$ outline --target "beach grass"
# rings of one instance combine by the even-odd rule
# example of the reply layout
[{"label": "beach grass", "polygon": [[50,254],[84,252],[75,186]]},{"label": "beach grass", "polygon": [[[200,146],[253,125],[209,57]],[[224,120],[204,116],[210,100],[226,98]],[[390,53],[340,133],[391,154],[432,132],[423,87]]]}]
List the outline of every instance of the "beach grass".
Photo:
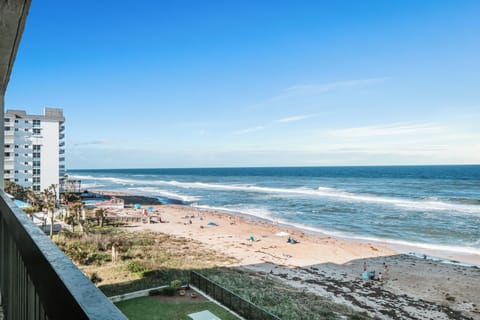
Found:
[{"label": "beach grass", "polygon": [[[138,232],[134,233],[125,231],[119,228],[109,227],[105,228],[91,228],[88,233],[80,233],[62,232],[55,236],[54,240],[58,247],[89,277],[98,279],[97,284],[107,297],[167,284],[174,280],[179,280],[184,284],[188,283],[190,270],[201,268],[210,268],[230,264],[236,260],[232,258],[208,249],[203,248],[200,243],[184,238],[151,232]],[[114,243],[118,253],[116,261],[112,262],[111,248]]]},{"label": "beach grass", "polygon": [[238,320],[238,318],[224,309],[209,301],[194,302],[162,301],[156,298],[150,297],[143,297],[115,303],[116,305],[130,320],[141,319],[152,319],[189,320],[188,314],[207,310],[223,320]]},{"label": "beach grass", "polygon": [[260,306],[266,310],[284,320],[293,320],[298,319],[299,315],[302,315],[302,319],[316,319],[320,320],[333,319],[344,319],[361,320],[372,319],[365,313],[357,312],[342,304],[334,303],[331,299],[310,293],[287,285],[266,273],[260,273],[238,268],[217,268],[211,269],[198,270],[204,276],[256,305]]}]

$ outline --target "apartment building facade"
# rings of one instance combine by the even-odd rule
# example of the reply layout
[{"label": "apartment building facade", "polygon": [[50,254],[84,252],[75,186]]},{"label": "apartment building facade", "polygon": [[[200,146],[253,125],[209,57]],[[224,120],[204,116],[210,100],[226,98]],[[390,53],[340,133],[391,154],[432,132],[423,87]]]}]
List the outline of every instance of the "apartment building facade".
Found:
[{"label": "apartment building facade", "polygon": [[4,154],[4,180],[14,182],[24,187],[30,187],[36,191],[42,191],[52,185],[56,186],[57,190],[59,190],[65,175],[65,147],[64,136],[65,128],[64,124],[65,120],[62,109],[52,108],[44,108],[44,115],[30,115],[22,110],[7,110],[4,115],[4,143],[5,147]]}]

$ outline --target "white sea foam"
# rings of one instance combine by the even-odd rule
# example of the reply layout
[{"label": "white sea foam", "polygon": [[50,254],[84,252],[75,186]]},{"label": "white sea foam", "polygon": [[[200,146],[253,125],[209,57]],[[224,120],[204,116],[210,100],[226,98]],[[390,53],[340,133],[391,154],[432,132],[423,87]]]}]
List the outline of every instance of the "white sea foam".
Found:
[{"label": "white sea foam", "polygon": [[179,200],[185,202],[194,202],[199,200],[200,198],[198,197],[185,195],[169,191],[163,190],[153,187],[136,187],[134,188],[128,188],[128,190],[140,191],[142,193],[147,193],[148,195],[164,197],[172,199]]},{"label": "white sea foam", "polygon": [[99,184],[95,182],[96,183],[82,183],[82,188],[85,189],[97,189],[105,186],[101,184]]},{"label": "white sea foam", "polygon": [[242,184],[222,184],[198,182],[181,182],[173,180],[145,180],[125,179],[110,177],[76,176],[74,178],[89,180],[109,181],[116,184],[125,185],[137,185],[135,184],[156,186],[163,185],[186,189],[195,189],[262,193],[280,195],[292,195],[312,197],[324,197],[336,200],[341,200],[353,202],[361,202],[382,204],[396,206],[410,210],[421,211],[426,211],[430,210],[437,211],[454,211],[458,213],[476,214],[480,214],[480,206],[463,204],[451,203],[442,201],[426,200],[413,200],[398,198],[393,198],[373,195],[353,193],[334,188],[324,187],[322,186],[315,189],[303,187],[295,188],[276,188]]}]

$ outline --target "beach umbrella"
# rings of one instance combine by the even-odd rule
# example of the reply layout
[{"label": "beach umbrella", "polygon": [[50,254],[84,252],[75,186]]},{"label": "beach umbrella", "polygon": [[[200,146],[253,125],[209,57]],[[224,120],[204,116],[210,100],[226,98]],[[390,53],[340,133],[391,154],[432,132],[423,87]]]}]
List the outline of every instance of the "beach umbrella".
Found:
[{"label": "beach umbrella", "polygon": [[134,208],[136,209],[140,209],[141,207],[141,205],[137,203],[138,204],[134,204]]},{"label": "beach umbrella", "polygon": [[147,211],[148,209],[148,212],[153,212],[153,207],[148,207]]}]

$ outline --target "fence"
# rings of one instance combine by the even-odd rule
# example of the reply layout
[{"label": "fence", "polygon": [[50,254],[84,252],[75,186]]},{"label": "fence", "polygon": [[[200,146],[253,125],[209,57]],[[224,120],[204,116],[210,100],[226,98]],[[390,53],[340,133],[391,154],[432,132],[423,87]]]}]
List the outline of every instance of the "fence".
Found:
[{"label": "fence", "polygon": [[243,317],[250,320],[279,320],[281,319],[260,307],[248,301],[200,274],[194,271],[191,271],[190,278],[190,283],[223,305],[239,314]]},{"label": "fence", "polygon": [[9,320],[25,319],[34,320],[59,319],[120,320],[126,318],[83,274],[51,241],[29,218],[26,214],[16,207],[10,199],[0,190],[0,300],[5,318]]}]

